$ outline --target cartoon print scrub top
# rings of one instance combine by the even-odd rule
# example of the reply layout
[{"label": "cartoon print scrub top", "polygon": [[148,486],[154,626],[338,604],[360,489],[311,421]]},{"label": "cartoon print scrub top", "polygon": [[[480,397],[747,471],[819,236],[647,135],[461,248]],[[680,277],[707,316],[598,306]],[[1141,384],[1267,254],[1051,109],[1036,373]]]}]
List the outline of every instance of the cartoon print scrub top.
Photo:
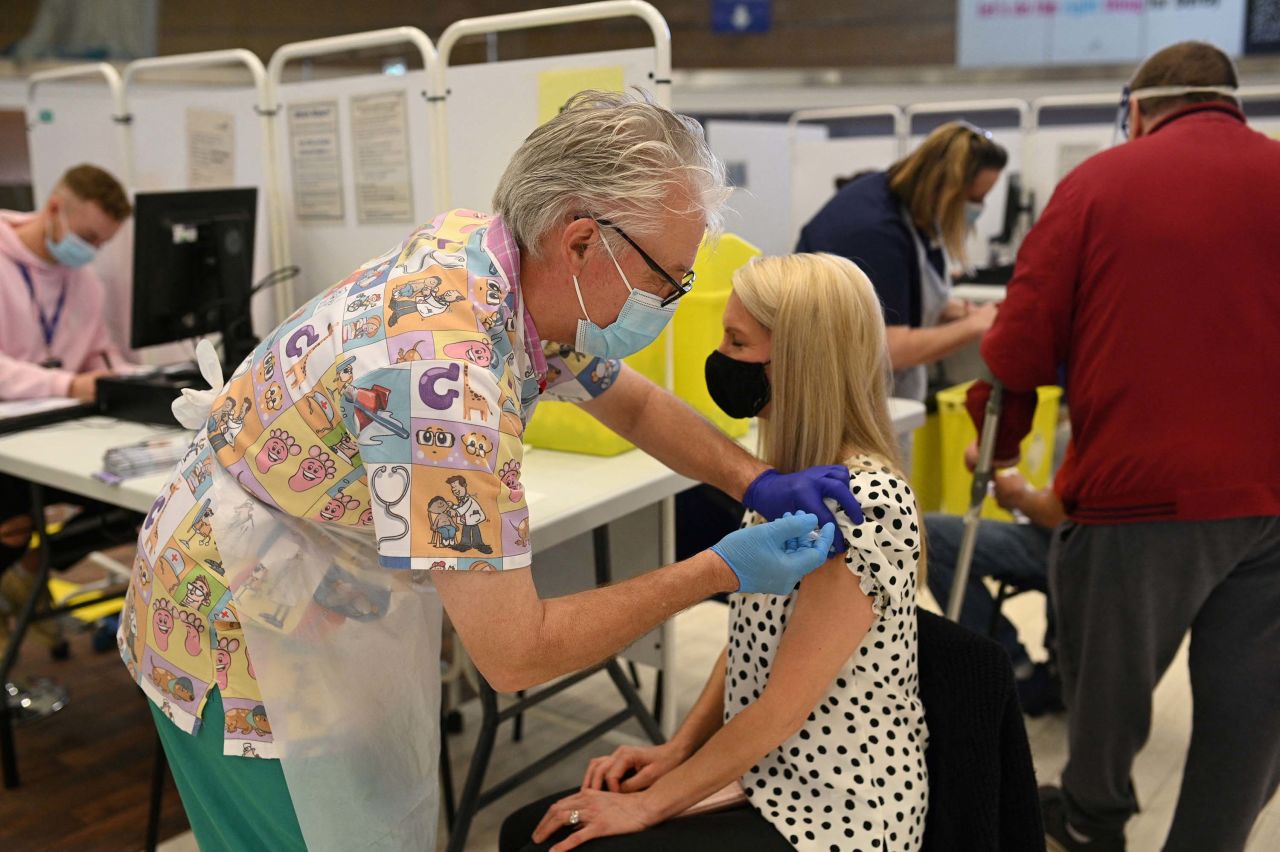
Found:
[{"label": "cartoon print scrub top", "polygon": [[[226,755],[275,757],[272,734],[232,586],[214,531],[224,539],[251,532],[259,502],[282,515],[364,533],[381,566],[400,569],[503,570],[531,565],[529,522],[521,478],[522,434],[541,394],[565,401],[586,401],[610,387],[620,365],[549,344],[543,350],[519,294],[519,250],[500,218],[458,209],[437,218],[297,311],[254,350],[213,403],[209,418],[144,521],[118,638],[121,655],[138,684],[171,721],[190,734],[198,729],[207,692],[216,684],[223,695]],[[325,580],[323,607],[347,617],[372,616],[380,602],[363,598],[341,576]],[[240,485],[231,501],[215,499],[214,478],[224,473]],[[247,589],[260,579],[255,568]]]}]

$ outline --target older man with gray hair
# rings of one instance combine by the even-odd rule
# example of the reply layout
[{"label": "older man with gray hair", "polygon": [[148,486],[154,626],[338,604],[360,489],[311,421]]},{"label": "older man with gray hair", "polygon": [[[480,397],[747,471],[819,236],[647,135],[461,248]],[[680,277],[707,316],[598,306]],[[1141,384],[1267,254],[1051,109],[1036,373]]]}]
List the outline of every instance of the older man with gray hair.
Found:
[{"label": "older man with gray hair", "polygon": [[[724,174],[696,122],[632,96],[586,92],[528,137],[500,181],[494,217],[466,209],[446,212],[303,307],[265,339],[224,385],[214,363],[205,372],[213,388],[175,404],[175,414],[198,433],[191,452],[213,475],[199,480],[176,471],[144,525],[119,640],[122,658],[147,696],[197,839],[204,849],[432,849],[435,839],[441,603],[482,675],[499,691],[516,691],[597,663],[684,607],[720,591],[786,592],[825,559],[835,534],[824,498],[843,499],[845,512],[861,517],[840,467],[783,474],[767,469],[685,405],[618,361],[657,339],[692,280],[694,254],[727,196]],[[578,402],[598,419],[681,473],[718,486],[776,522],[734,532],[705,553],[615,586],[555,599],[540,599],[529,571],[528,513],[521,473],[523,430],[541,396]],[[227,399],[251,401],[234,436],[212,416]],[[427,506],[447,505],[466,534],[445,541]],[[195,582],[210,590],[196,605],[184,592]]]}]

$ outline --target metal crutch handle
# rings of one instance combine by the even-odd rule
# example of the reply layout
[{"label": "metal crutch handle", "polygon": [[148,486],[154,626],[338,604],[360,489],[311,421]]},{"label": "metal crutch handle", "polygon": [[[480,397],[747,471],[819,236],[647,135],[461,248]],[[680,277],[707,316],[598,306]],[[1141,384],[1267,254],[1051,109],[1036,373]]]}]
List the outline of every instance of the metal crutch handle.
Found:
[{"label": "metal crutch handle", "polygon": [[964,527],[952,584],[948,598],[946,613],[948,619],[958,621],[961,612],[975,548],[982,507],[993,475],[995,445],[1003,399],[1003,386],[998,380],[992,380],[990,394],[986,404],[977,460],[974,471],[970,495],[970,504],[964,516]]}]

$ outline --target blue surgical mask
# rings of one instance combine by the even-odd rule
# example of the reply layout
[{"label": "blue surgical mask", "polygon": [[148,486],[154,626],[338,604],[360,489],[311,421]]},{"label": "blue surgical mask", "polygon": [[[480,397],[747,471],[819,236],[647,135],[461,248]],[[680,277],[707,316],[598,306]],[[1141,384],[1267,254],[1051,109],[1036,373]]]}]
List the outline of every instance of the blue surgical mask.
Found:
[{"label": "blue surgical mask", "polygon": [[65,234],[58,242],[54,242],[50,235],[46,235],[46,248],[60,265],[73,268],[85,266],[94,260],[97,249],[70,229],[61,210],[59,210],[59,217]]},{"label": "blue surgical mask", "polygon": [[984,211],[984,204],[980,202],[966,201],[965,214],[967,226],[971,228],[976,224]]},{"label": "blue surgical mask", "polygon": [[653,343],[661,335],[675,310],[675,303],[663,307],[661,297],[633,288],[622,271],[607,240],[602,237],[602,241],[629,294],[615,321],[603,329],[591,321],[586,311],[577,276],[573,277],[576,294],[585,319],[578,319],[575,341],[575,350],[603,358],[623,358],[638,352]]}]

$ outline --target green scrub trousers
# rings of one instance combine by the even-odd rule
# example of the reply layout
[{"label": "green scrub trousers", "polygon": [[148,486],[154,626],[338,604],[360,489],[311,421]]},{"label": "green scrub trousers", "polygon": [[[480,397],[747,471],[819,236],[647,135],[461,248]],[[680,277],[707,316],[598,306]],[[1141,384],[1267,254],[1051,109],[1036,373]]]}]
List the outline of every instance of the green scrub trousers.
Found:
[{"label": "green scrub trousers", "polygon": [[201,852],[247,852],[251,850],[292,851],[305,852],[306,848],[279,760],[226,756],[223,752],[223,707],[219,690],[215,687],[210,693],[204,709],[202,724],[196,736],[188,735],[167,719],[152,702],[148,702],[186,813]]}]

